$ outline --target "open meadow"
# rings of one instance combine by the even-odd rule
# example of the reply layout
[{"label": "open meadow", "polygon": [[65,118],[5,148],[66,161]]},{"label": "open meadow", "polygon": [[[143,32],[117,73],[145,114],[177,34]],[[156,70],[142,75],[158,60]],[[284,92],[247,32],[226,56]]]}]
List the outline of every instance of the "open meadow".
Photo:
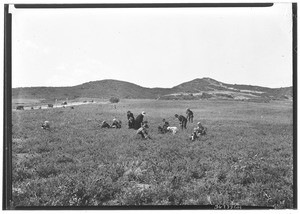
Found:
[{"label": "open meadow", "polygon": [[[13,206],[100,206],[123,205],[207,205],[214,204],[261,206],[273,206],[277,208],[293,208],[293,110],[291,101],[273,101],[269,103],[261,103],[221,100],[193,100],[189,101],[169,100],[124,100],[116,104],[93,104],[75,106],[75,109],[65,108],[41,109],[18,111],[12,112],[13,184]],[[158,134],[157,127],[162,125],[163,118],[170,122],[170,125],[180,127],[174,113],[185,115],[186,108],[190,108],[194,113],[194,123],[188,123],[187,129],[176,134]],[[126,113],[129,109],[136,116],[143,111],[147,112],[144,120],[149,122],[149,134],[152,139],[143,140],[136,134],[136,130],[128,129]],[[196,141],[190,141],[189,137],[199,121],[208,129],[207,135]],[[101,123],[104,119],[111,124],[114,117],[122,121],[122,129],[100,129]],[[46,120],[50,122],[50,130],[41,130],[41,124]]]}]

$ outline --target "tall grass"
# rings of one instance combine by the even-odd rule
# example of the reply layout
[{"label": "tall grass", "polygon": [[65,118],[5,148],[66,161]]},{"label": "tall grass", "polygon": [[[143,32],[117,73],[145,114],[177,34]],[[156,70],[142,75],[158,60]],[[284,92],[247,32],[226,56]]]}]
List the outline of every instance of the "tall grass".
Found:
[{"label": "tall grass", "polygon": [[[13,201],[15,206],[55,206],[128,205],[201,205],[214,204],[268,206],[279,208],[293,208],[293,177],[292,146],[293,141],[292,122],[292,106],[283,102],[263,103],[255,103],[224,101],[185,101],[121,100],[116,109],[111,105],[87,105],[79,106],[74,109],[55,109],[13,112]],[[187,129],[175,135],[157,133],[157,126],[162,124],[163,117],[173,126],[179,126],[174,114],[184,114],[186,108],[191,108],[195,113],[194,124],[189,123]],[[149,123],[149,133],[153,140],[144,140],[135,135],[135,131],[126,127],[126,113],[129,109],[136,115],[142,111],[146,111],[146,119]],[[201,121],[208,129],[208,135],[194,142],[188,140],[197,121]],[[115,117],[123,121],[122,129],[100,129],[100,125],[103,120],[111,121]],[[44,130],[39,127],[46,120],[50,121],[51,130]]]}]

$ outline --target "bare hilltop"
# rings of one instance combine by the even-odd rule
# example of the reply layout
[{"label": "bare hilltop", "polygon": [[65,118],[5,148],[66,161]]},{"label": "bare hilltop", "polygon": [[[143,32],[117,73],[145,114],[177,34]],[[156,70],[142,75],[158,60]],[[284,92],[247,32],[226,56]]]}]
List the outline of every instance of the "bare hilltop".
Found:
[{"label": "bare hilltop", "polygon": [[123,81],[107,79],[108,80],[93,81],[70,87],[32,87],[12,88],[12,99],[34,99],[55,100],[74,99],[83,97],[98,98],[105,98],[117,97],[123,99],[152,99],[175,100],[187,100],[210,99],[223,99],[247,101],[269,102],[271,100],[293,100],[293,87],[271,88],[258,86],[223,83],[210,78],[198,78],[191,81],[180,84],[171,88],[147,88],[131,83]]}]

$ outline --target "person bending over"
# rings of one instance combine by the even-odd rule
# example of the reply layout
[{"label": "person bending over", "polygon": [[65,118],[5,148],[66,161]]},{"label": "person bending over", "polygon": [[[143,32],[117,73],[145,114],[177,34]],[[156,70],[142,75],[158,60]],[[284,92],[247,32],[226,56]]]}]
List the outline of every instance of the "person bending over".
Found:
[{"label": "person bending over", "polygon": [[111,128],[109,124],[105,121],[103,121],[101,125],[101,128]]},{"label": "person bending over", "polygon": [[182,115],[178,116],[178,114],[175,114],[175,117],[179,120],[181,129],[183,130],[185,128],[186,130],[187,119],[183,116]]},{"label": "person bending over", "polygon": [[121,121],[119,121],[115,118],[114,117],[113,122],[111,126],[111,128],[116,128],[117,129],[121,128]]},{"label": "person bending over", "polygon": [[142,124],[144,117],[146,113],[143,111],[142,113],[137,116],[134,122],[134,127],[136,130],[140,128]]}]

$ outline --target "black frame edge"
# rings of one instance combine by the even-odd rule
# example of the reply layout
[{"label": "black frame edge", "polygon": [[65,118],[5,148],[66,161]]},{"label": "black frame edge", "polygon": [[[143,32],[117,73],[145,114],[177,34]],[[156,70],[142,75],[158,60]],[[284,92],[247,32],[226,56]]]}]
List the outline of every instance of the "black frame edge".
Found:
[{"label": "black frame edge", "polygon": [[229,209],[231,208],[225,209],[227,208],[216,209],[216,205],[138,205],[134,206],[87,206],[89,207],[81,206],[18,206],[14,208],[17,210],[269,210],[274,209],[274,207],[262,206],[240,206],[240,208],[235,208]]},{"label": "black frame edge", "polygon": [[3,200],[2,209],[6,210],[11,208],[12,194],[12,146],[11,141],[12,137],[11,130],[12,125],[11,124],[11,73],[12,69],[11,63],[12,57],[11,52],[12,42],[11,44],[12,28],[12,14],[9,13],[9,5],[5,3],[4,8],[4,96],[3,125],[3,185]]},{"label": "black frame edge", "polygon": [[273,3],[105,3],[107,4],[104,3],[100,4],[14,4],[15,8],[20,9],[43,9],[50,8],[54,9],[65,8],[156,8],[158,7],[163,8],[186,7],[269,7],[273,6]]},{"label": "black frame edge", "polygon": [[293,69],[293,138],[294,136],[293,143],[293,194],[293,208],[297,210],[297,186],[298,188],[297,181],[297,3],[292,3],[292,49],[293,55],[292,59]]}]

